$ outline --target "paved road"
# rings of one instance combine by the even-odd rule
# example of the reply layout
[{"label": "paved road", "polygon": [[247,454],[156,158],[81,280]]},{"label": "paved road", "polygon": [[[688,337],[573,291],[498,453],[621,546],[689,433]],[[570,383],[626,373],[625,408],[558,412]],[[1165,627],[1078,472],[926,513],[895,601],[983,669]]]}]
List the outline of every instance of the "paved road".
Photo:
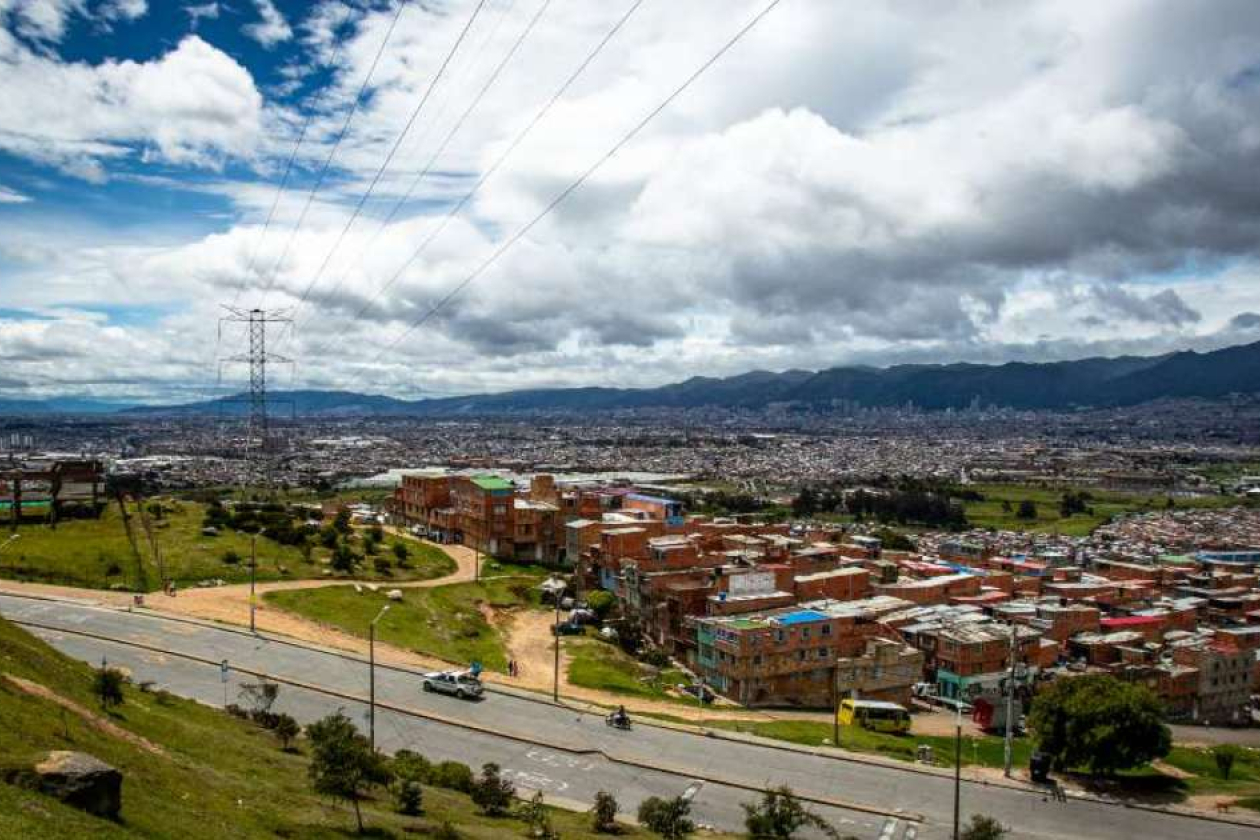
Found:
[{"label": "paved road", "polygon": [[[414,673],[377,668],[377,699],[404,709],[443,716],[450,724],[392,711],[377,712],[377,736],[384,749],[410,747],[436,758],[454,758],[473,765],[492,759],[515,773],[521,787],[542,789],[554,795],[587,802],[599,788],[613,791],[628,811],[647,795],[671,795],[687,788],[694,777],[710,779],[694,797],[698,819],[725,828],[738,829],[743,818],[738,805],[754,796],[738,786],[788,785],[802,795],[888,810],[887,816],[837,809],[820,809],[844,831],[865,838],[877,838],[894,818],[898,822],[891,837],[902,838],[907,828],[926,840],[949,837],[952,818],[953,781],[946,777],[643,726],[628,734],[609,730],[598,717],[499,692],[476,704],[421,693]],[[151,680],[178,693],[212,703],[224,702],[217,666],[73,635],[84,632],[217,662],[227,658],[232,665],[359,698],[367,695],[367,666],[354,659],[222,629],[181,623],[145,614],[0,596],[0,615],[55,628],[46,638],[65,653],[96,663],[103,655],[132,669],[137,680]],[[962,813],[984,812],[1015,828],[1014,837],[1033,839],[1141,837],[1145,840],[1229,840],[1258,837],[1256,829],[1079,800],[1061,803],[1022,791],[964,782]],[[306,722],[340,706],[362,718],[362,703],[290,686],[281,689],[282,707]],[[894,809],[925,817],[919,827],[897,818]],[[481,733],[458,723],[482,727]]]}]

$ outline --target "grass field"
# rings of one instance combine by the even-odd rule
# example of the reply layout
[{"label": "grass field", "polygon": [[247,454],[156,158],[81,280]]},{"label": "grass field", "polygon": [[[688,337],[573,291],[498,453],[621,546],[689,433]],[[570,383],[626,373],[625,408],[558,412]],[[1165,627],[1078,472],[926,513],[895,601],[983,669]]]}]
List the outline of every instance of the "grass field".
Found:
[{"label": "grass field", "polygon": [[[283,837],[323,840],[356,836],[350,806],[336,806],[310,792],[304,743],[299,739],[297,753],[282,752],[272,734],[195,702],[126,687],[124,704],[107,715],[111,722],[160,746],[166,754],[156,755],[127,740],[104,733],[73,714],[65,714],[49,699],[33,697],[0,677],[0,765],[11,768],[28,765],[50,750],[79,750],[95,756],[124,772],[123,807],[119,822],[96,818],[39,793],[0,782],[0,837],[63,840],[87,838],[203,838],[207,840],[250,840]],[[525,824],[516,818],[491,819],[480,815],[467,796],[429,786],[424,789],[424,815],[410,818],[394,813],[390,796],[384,790],[362,804],[370,836],[394,838],[428,834],[449,819],[463,837],[480,840],[525,835]],[[96,713],[102,714],[90,692],[91,672],[86,665],[72,661],[0,619],[0,657],[7,673],[36,682]],[[552,810],[552,821],[562,837],[594,840],[588,815]],[[626,836],[643,837],[646,833],[626,828]]]},{"label": "grass field", "polygon": [[[1064,490],[1021,485],[972,485],[967,488],[984,495],[984,501],[962,501],[968,521],[975,527],[1017,531],[1054,532],[1069,536],[1085,536],[1115,516],[1127,513],[1166,509],[1168,497],[1158,493],[1136,494],[1101,491],[1090,491],[1093,498],[1087,503],[1094,513],[1080,513],[1064,519],[1060,514],[1060,504]],[[1177,508],[1216,508],[1234,506],[1239,501],[1231,497],[1205,496],[1193,499],[1174,499]],[[1037,517],[1034,521],[1017,517],[1020,501],[1031,500],[1037,507]]]},{"label": "grass field", "polygon": [[564,640],[565,651],[572,657],[568,672],[568,681],[574,685],[642,698],[686,702],[680,698],[666,693],[666,689],[689,680],[680,670],[669,668],[658,671],[643,665],[614,645],[593,639],[571,637]]},{"label": "grass field", "polygon": [[[161,587],[162,569],[153,553],[135,505],[128,505],[139,558],[131,546],[118,505],[110,504],[98,519],[66,519],[53,528],[43,524],[19,525],[19,538],[0,554],[0,577],[95,588],[118,588],[151,592]],[[182,586],[213,578],[231,582],[243,582],[249,579],[250,536],[228,530],[210,538],[201,532],[205,507],[193,501],[165,502],[166,512],[161,519],[150,518],[166,575]],[[328,550],[315,548],[308,563],[297,548],[278,544],[263,536],[258,539],[258,580],[323,577]],[[408,540],[413,569],[393,568],[391,579],[427,579],[454,571],[454,562],[439,548]],[[234,551],[243,561],[229,565],[222,561],[227,551]],[[370,564],[363,564],[357,576],[372,576]],[[389,552],[389,540],[381,551]]]},{"label": "grass field", "polygon": [[264,598],[275,606],[361,637],[367,637],[369,623],[386,603],[392,608],[377,625],[377,639],[458,664],[479,661],[487,670],[506,671],[507,657],[503,634],[483,613],[483,609],[497,610],[536,606],[539,600],[538,583],[546,574],[543,569],[494,563],[486,565],[485,574],[506,576],[474,583],[461,583],[427,589],[405,589],[402,602],[390,602],[383,593],[357,592],[351,586],[333,586],[311,589],[268,593]]}]

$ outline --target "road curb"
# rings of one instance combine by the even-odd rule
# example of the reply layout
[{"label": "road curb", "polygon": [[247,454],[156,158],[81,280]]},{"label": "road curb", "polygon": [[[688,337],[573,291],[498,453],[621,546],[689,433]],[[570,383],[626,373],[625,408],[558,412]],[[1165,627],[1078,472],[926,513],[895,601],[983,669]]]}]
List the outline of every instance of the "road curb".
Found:
[{"label": "road curb", "polygon": [[[702,781],[709,784],[757,793],[765,792],[761,786],[635,759],[597,749],[558,744],[512,733],[385,701],[377,701],[375,705],[379,708],[412,717],[537,747],[561,750],[575,755],[598,756],[610,762],[624,766]],[[23,619],[10,619],[16,624],[56,633],[64,633],[183,659],[218,668],[221,663],[203,656],[168,650],[150,644],[115,639],[88,631],[53,626]],[[848,811],[902,819],[913,822],[924,822],[924,817],[916,814],[798,792],[795,796],[802,801]],[[232,666],[234,671],[319,694],[366,705],[367,698],[250,668]]]}]

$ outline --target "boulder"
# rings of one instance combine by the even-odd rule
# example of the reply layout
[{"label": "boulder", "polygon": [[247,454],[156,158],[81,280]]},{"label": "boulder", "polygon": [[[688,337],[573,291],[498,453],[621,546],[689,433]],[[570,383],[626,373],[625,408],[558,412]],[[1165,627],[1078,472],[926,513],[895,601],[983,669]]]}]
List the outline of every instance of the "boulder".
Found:
[{"label": "boulder", "polygon": [[53,751],[33,768],[33,786],[41,792],[97,816],[117,819],[121,808],[121,791],[123,778],[120,771],[88,754],[69,751]]}]

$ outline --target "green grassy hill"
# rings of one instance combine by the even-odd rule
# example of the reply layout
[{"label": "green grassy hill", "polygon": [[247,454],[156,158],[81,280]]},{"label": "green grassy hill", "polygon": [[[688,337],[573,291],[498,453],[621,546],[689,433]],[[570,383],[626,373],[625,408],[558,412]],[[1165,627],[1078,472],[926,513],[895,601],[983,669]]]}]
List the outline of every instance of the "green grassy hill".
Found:
[{"label": "green grassy hill", "polygon": [[[153,591],[161,587],[162,570],[181,587],[209,579],[243,583],[249,579],[250,536],[227,529],[215,536],[206,536],[201,532],[206,507],[198,502],[163,500],[163,516],[149,519],[160,550],[162,569],[152,551],[134,503],[128,507],[139,556],[130,543],[118,505],[110,504],[98,519],[62,520],[55,529],[43,524],[28,523],[19,526],[19,538],[0,554],[0,577],[85,587]],[[314,549],[308,562],[296,547],[280,544],[261,536],[257,542],[259,580],[323,577],[329,552],[320,546]],[[439,548],[408,539],[412,569],[393,568],[388,579],[409,580],[431,578],[454,571],[455,563]],[[355,577],[372,577],[371,564],[362,564]],[[394,561],[387,539],[381,555]],[[231,551],[241,560],[225,564],[224,557]]]},{"label": "green grassy hill", "polygon": [[[92,669],[62,655],[10,623],[0,621],[0,769],[28,765],[50,750],[81,750],[110,764],[124,773],[122,813],[118,823],[96,818],[35,791],[0,782],[0,837],[25,838],[198,838],[230,840],[284,837],[316,839],[354,836],[352,812],[313,795],[307,780],[307,759],[301,754],[283,752],[270,732],[194,702],[127,686],[124,703],[105,716],[91,693]],[[427,786],[424,791],[425,815],[407,818],[394,813],[388,795],[363,803],[366,823],[376,836],[399,837],[428,833],[448,819],[465,838],[524,836],[524,826],[518,819],[481,817],[465,795]],[[116,725],[121,731],[110,735],[46,697],[33,696],[2,675],[28,680]],[[555,811],[552,820],[564,838],[594,838],[587,815]],[[161,749],[159,754],[130,739],[137,735]]]}]

